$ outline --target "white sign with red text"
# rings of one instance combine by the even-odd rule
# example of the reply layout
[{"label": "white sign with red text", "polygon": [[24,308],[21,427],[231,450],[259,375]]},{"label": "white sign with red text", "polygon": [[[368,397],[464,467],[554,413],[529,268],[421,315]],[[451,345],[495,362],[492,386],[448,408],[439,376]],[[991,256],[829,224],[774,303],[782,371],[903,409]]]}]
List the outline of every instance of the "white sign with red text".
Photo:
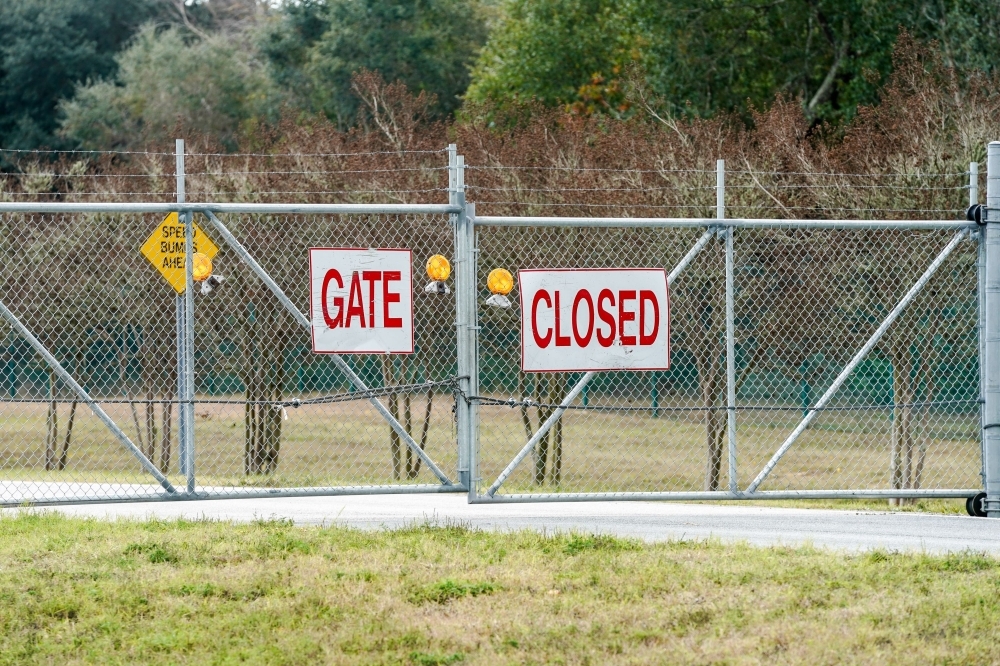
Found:
[{"label": "white sign with red text", "polygon": [[372,249],[310,248],[310,298],[313,352],[318,353],[363,354],[408,354],[413,352],[412,263],[411,251],[407,249]]},{"label": "white sign with red text", "polygon": [[522,371],[529,372],[607,371],[624,370],[667,370],[670,364],[669,335],[669,298],[666,272],[661,269],[566,269],[562,270],[522,270],[518,272],[521,313]]}]

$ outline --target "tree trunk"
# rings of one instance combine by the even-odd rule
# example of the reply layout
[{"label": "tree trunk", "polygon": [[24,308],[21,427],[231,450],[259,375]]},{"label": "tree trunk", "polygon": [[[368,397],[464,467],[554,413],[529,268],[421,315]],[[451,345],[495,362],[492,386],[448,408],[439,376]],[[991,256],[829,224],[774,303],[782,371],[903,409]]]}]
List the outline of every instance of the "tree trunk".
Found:
[{"label": "tree trunk", "polygon": [[172,433],[173,397],[173,392],[168,392],[166,400],[162,405],[161,413],[163,426],[160,447],[160,471],[164,474],[168,473],[171,463]]},{"label": "tree trunk", "polygon": [[933,370],[937,360],[935,345],[938,319],[935,312],[931,312],[927,334],[923,350],[921,354],[920,373],[924,379],[925,390],[922,398],[920,440],[911,486],[914,489],[920,489],[921,485],[927,450],[931,437],[930,428],[931,404],[936,396],[936,384]]},{"label": "tree trunk", "polygon": [[151,385],[147,384],[146,390],[144,410],[144,418],[146,433],[146,449],[144,452],[148,460],[153,461],[155,453],[155,447],[157,431],[153,401],[153,393]]},{"label": "tree trunk", "polygon": [[[392,480],[398,480],[403,476],[402,468],[403,464],[400,438],[397,432],[389,425],[390,449],[392,468]],[[388,388],[395,386],[394,358],[385,354],[381,359],[383,375],[383,385]],[[398,421],[399,415],[398,395],[390,392],[386,397],[388,402],[387,406],[391,416]]]},{"label": "tree trunk", "polygon": [[267,425],[265,458],[264,462],[266,474],[275,474],[278,466],[282,435],[283,422],[285,413],[284,409],[281,405],[285,378],[284,369],[284,352],[286,336],[282,332],[272,337],[270,379],[269,398],[272,402],[266,411]]},{"label": "tree trunk", "polygon": [[550,484],[554,486],[559,486],[561,482],[562,445],[563,441],[563,421],[561,417],[554,425],[552,430],[553,442],[553,456],[552,465],[550,473]]},{"label": "tree trunk", "polygon": [[266,347],[262,349],[257,343],[260,314],[256,312],[252,302],[248,302],[246,306],[247,311],[242,328],[242,353],[244,373],[243,378],[245,389],[244,430],[244,473],[247,477],[261,473],[261,450],[262,433],[260,413],[260,403],[263,399],[261,366],[267,362],[261,355],[266,354]]},{"label": "tree trunk", "polygon": [[[539,429],[548,419],[552,414],[551,401],[545,396],[551,394],[552,375],[546,374],[539,377],[539,381],[535,381],[536,389],[536,403],[548,403],[546,407],[538,407],[538,417]],[[534,479],[536,485],[543,485],[545,481],[548,458],[550,433],[539,440],[535,449],[535,472]],[[543,377],[547,389],[542,389]]]},{"label": "tree trunk", "polygon": [[[562,434],[562,424],[565,413],[553,426],[548,434],[552,455],[552,459],[548,476],[550,485],[558,486],[561,480]],[[562,402],[562,393],[559,389],[564,383],[563,378],[554,374],[551,378],[549,388],[549,405],[554,405]],[[556,411],[557,407],[550,407],[550,415]]]},{"label": "tree trunk", "polygon": [[[68,451],[71,443],[73,426],[78,403],[75,398],[71,404],[70,412],[67,423],[67,427],[61,451],[56,462],[56,469],[60,471],[64,470],[66,466],[68,458]],[[79,382],[82,386],[86,384],[86,379],[83,375],[85,370],[85,354],[82,348],[78,348],[76,354],[76,360],[73,370],[79,378]]]},{"label": "tree trunk", "polygon": [[[891,445],[891,489],[903,489],[905,480],[909,478],[913,452],[913,444],[911,423],[912,411],[912,382],[911,377],[912,359],[905,341],[900,339],[890,347],[893,367],[893,399],[894,403]],[[892,507],[904,504],[903,498],[890,498],[889,503]]]},{"label": "tree trunk", "polygon": [[[403,420],[402,424],[405,431],[412,436],[412,411],[411,396],[408,390],[402,395],[403,403]],[[416,475],[414,469],[414,461],[419,459],[409,446],[405,447],[406,458],[405,467],[407,479],[413,479]],[[402,373],[401,381],[406,384],[412,383],[407,362],[406,357],[401,357]]]},{"label": "tree trunk", "polygon": [[719,390],[719,373],[715,357],[709,350],[705,350],[705,354],[696,359],[699,373],[699,382],[701,387],[707,450],[707,461],[704,487],[706,491],[715,491],[719,489],[721,474],[722,446],[722,436],[724,432],[724,422],[723,415],[716,407]]},{"label": "tree trunk", "polygon": [[143,430],[139,423],[138,412],[134,402],[129,395],[126,394],[126,397],[129,401],[130,410],[136,432],[137,442],[136,442],[140,451],[144,451],[146,447],[144,443]]},{"label": "tree trunk", "polygon": [[255,412],[256,406],[253,402],[253,391],[252,386],[248,385],[245,391],[244,426],[244,473],[247,477],[256,473],[253,465],[254,453]]},{"label": "tree trunk", "polygon": [[50,369],[49,376],[49,398],[46,423],[46,444],[45,469],[48,471],[55,469],[57,465],[58,427],[58,408],[56,400],[56,394],[57,378],[54,371]]},{"label": "tree trunk", "polygon": [[67,426],[62,449],[58,460],[57,469],[60,471],[64,470],[67,464],[68,452],[71,441],[73,427],[78,403],[75,399],[71,404],[71,407],[67,422]]},{"label": "tree trunk", "polygon": [[518,373],[518,390],[522,403],[520,407],[520,413],[525,432],[526,439],[529,441],[534,432],[534,427],[531,421],[528,407],[523,403],[530,397],[527,391],[526,382],[526,374],[519,370]]},{"label": "tree trunk", "polygon": [[[424,416],[419,443],[421,450],[425,450],[429,433],[429,427],[433,404],[434,389],[428,389]],[[418,457],[413,467],[412,478],[416,478],[421,468],[422,460]],[[424,381],[430,382],[430,373],[425,363],[424,368]]]},{"label": "tree trunk", "polygon": [[145,438],[146,448],[144,452],[146,456],[150,461],[154,460],[157,435],[154,400],[154,372],[155,362],[151,355],[147,338],[148,334],[144,332],[142,346],[143,366],[142,370],[145,401],[143,418],[145,427]]}]

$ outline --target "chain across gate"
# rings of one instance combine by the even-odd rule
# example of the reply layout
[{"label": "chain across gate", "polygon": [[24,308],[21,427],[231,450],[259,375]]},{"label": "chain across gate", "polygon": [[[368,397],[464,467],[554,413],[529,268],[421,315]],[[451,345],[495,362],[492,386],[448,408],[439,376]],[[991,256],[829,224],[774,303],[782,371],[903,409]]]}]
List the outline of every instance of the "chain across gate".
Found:
[{"label": "chain across gate", "polygon": [[[725,172],[719,164],[715,218],[479,217],[465,200],[464,159],[450,146],[448,204],[186,204],[183,183],[183,146],[179,146],[177,204],[0,204],[6,233],[0,316],[6,342],[0,449],[0,504],[351,493],[467,492],[472,503],[609,499],[727,499],[871,497],[970,497],[987,485],[991,513],[1000,510],[1000,457],[982,449],[990,424],[990,363],[979,364],[989,328],[986,226],[972,222],[725,219]],[[672,369],[654,372],[523,373],[520,369],[518,293],[509,309],[488,306],[483,274],[490,268],[662,268],[669,274]],[[415,354],[312,355],[307,254],[315,246],[410,249],[417,268],[433,253],[454,258],[454,295],[426,292],[414,285]],[[176,296],[136,251],[163,216],[174,211],[184,229],[184,293]],[[197,228],[219,248],[213,264],[226,281],[213,294],[197,294],[191,267]],[[991,144],[991,180],[1000,209],[1000,144]]]}]

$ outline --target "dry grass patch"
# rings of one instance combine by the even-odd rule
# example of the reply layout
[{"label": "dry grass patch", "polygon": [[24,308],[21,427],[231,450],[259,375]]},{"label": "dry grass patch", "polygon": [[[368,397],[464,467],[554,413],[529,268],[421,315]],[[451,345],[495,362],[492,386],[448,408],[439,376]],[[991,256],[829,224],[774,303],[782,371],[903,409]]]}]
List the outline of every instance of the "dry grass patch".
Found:
[{"label": "dry grass patch", "polygon": [[397,531],[365,532],[341,528],[300,528],[281,521],[237,525],[215,522],[109,522],[69,519],[50,513],[25,512],[0,519],[0,664],[47,663],[453,664],[804,663],[1000,663],[1000,559],[973,553],[937,557],[881,552],[850,556],[809,548],[758,548],[709,542],[675,542],[653,545],[595,535],[542,536],[527,532],[501,534],[425,525]]}]

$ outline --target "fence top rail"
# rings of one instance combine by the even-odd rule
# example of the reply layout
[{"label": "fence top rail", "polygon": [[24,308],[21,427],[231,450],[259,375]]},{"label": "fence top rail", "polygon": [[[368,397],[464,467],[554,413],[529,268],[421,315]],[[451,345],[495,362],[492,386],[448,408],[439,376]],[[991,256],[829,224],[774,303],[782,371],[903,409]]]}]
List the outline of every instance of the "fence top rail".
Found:
[{"label": "fence top rail", "polygon": [[[41,214],[80,213],[160,213],[185,212],[227,214],[399,214],[445,215],[461,213],[462,207],[448,204],[377,204],[189,203],[164,202],[160,203],[64,202],[53,203],[35,202],[0,202],[0,213],[37,213]],[[512,216],[476,216],[473,223],[479,227],[593,227],[616,228],[643,227],[704,227],[718,226],[750,228],[875,229],[896,229],[925,230],[975,228],[975,223],[962,220],[844,220],[731,218],[723,220],[712,218],[648,218],[602,217]]]},{"label": "fence top rail", "polygon": [[0,202],[0,213],[158,213],[187,212],[204,213],[210,211],[217,214],[418,214],[424,215],[441,214],[457,214],[461,212],[461,207],[445,204],[303,204],[195,203],[82,203]]},{"label": "fence top rail", "polygon": [[819,229],[855,229],[862,230],[885,229],[926,230],[974,228],[976,224],[962,220],[827,220],[805,219],[761,219],[731,218],[722,220],[714,218],[630,218],[582,217],[476,216],[473,223],[479,227],[597,227],[612,228],[653,227],[702,228],[715,226],[741,228],[796,228]]}]

